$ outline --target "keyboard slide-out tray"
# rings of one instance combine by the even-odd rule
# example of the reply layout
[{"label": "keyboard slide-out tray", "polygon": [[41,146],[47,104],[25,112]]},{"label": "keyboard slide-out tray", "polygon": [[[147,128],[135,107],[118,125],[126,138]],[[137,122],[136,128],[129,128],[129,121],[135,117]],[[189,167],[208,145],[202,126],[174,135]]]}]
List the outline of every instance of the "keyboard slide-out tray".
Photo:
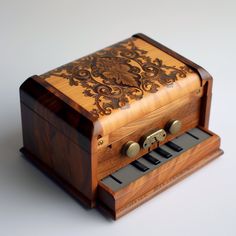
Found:
[{"label": "keyboard slide-out tray", "polygon": [[100,209],[109,214],[115,219],[127,213],[134,208],[181,179],[207,163],[211,160],[222,154],[222,150],[219,149],[220,143],[220,138],[212,132],[198,128],[195,128],[190,130],[182,135],[152,151],[146,155],[113,173],[99,182],[98,195],[99,200],[98,205]]}]

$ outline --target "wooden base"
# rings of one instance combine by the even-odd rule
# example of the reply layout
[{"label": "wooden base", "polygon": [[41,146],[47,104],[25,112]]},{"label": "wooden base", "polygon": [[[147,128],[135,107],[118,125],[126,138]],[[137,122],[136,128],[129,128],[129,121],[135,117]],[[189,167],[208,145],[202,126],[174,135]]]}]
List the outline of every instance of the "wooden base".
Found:
[{"label": "wooden base", "polygon": [[81,205],[87,208],[91,208],[95,207],[95,202],[94,202],[87,198],[80,192],[60,177],[54,170],[50,168],[41,161],[27,150],[26,148],[22,147],[20,150],[24,155],[25,158],[33,164],[40,170],[45,174],[57,184],[64,190],[68,193],[77,201],[78,201],[84,205]]},{"label": "wooden base", "polygon": [[183,179],[191,174],[211,161],[223,154],[223,150],[219,149],[211,153],[204,158],[199,161],[195,163],[191,166],[187,168],[173,177],[167,180],[167,181],[148,192],[135,200],[135,201],[131,202],[125,207],[122,208],[115,212],[111,210],[101,202],[98,205],[99,210],[106,216],[110,216],[111,217],[115,220],[126,214],[135,208],[148,200],[164,190]]},{"label": "wooden base", "polygon": [[[213,134],[211,138],[191,149],[187,151],[179,157],[179,165],[176,165],[176,169],[170,169],[166,172],[168,177],[164,176],[163,181],[158,184],[158,179],[157,174],[160,168],[154,172],[152,177],[152,173],[137,180],[134,186],[129,186],[124,189],[117,191],[118,192],[107,191],[100,182],[98,187],[97,202],[91,200],[87,198],[79,191],[60,177],[54,170],[50,168],[32,154],[24,147],[20,149],[26,158],[60,186],[75,199],[80,201],[85,207],[90,208],[97,206],[102,212],[116,220],[151,198],[179,181],[192,173],[212,160],[220,156],[223,152],[219,147],[219,137]],[[187,160],[188,165],[183,164],[182,160]],[[167,163],[166,167],[171,166],[171,161]],[[178,157],[176,163],[178,163]]]}]

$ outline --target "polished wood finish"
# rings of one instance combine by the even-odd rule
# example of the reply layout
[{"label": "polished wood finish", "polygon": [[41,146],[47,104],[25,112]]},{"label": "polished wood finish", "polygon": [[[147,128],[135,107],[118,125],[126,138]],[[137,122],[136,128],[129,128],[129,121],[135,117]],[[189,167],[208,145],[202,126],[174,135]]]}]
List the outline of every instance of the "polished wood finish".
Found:
[{"label": "polished wood finish", "polygon": [[42,117],[50,123],[71,140],[79,145],[84,149],[90,153],[91,142],[93,130],[93,124],[91,120],[82,113],[79,109],[74,106],[73,107],[68,104],[61,95],[59,91],[58,94],[51,91],[52,88],[42,86],[42,82],[40,76],[32,76],[23,83],[20,88],[20,99],[22,103],[27,105],[30,109]]},{"label": "polished wood finish", "polygon": [[58,130],[51,124],[48,121],[41,117],[21,102],[22,119],[23,137],[24,148],[22,150],[31,160],[35,160],[35,163],[40,163],[38,167],[47,166],[42,168],[57,177],[57,179],[62,179],[63,185],[73,186],[74,192],[76,191],[80,192],[79,199],[91,206],[95,204],[94,194],[96,189],[96,160],[90,158],[90,154],[82,149],[76,144]]},{"label": "polished wood finish", "polygon": [[[111,213],[115,219],[124,214],[160,190],[155,190],[156,186],[152,186],[148,176],[138,183],[140,190],[142,185],[146,185],[145,190],[137,191],[131,187],[124,191],[128,191],[127,199],[121,197],[122,191],[113,194],[98,181],[166,142],[194,127],[200,126],[204,128],[208,128],[211,101],[212,79],[208,72],[199,66],[162,45],[142,34],[137,34],[130,38],[41,75],[32,76],[23,83],[20,88],[20,95],[23,133],[23,146],[21,150],[28,159],[60,184],[66,191],[89,207],[95,207],[99,188],[99,206]],[[121,151],[123,145],[129,141],[139,142],[140,138],[150,131],[164,128],[171,119],[179,119],[183,125],[179,133],[175,135],[167,134],[167,138],[161,143],[155,143],[148,149],[142,149],[136,157],[128,158]],[[175,178],[162,183],[164,187],[190,172],[220,153],[219,148],[219,139],[213,134],[212,143],[199,146],[202,153],[201,158],[197,153],[197,149],[182,156],[175,171]],[[190,153],[194,155],[194,164],[189,158]],[[138,196],[135,203],[132,197],[134,193]],[[208,153],[206,149],[214,149],[214,153]],[[162,184],[158,182],[158,189],[162,189]],[[174,171],[170,167],[168,171]],[[186,160],[186,165],[182,161]]]},{"label": "polished wood finish", "polygon": [[[199,161],[185,170],[185,171],[181,172],[177,175],[159,186],[148,193],[148,194],[136,199],[136,201],[133,201],[132,204],[128,205],[125,207],[115,212],[109,208],[106,205],[101,202],[98,204],[98,208],[106,217],[108,216],[116,220],[118,219],[129,212],[150,199],[168,188],[177,183],[188,176],[193,173],[200,168],[203,167],[210,162],[218,157],[223,154],[223,152],[220,148],[219,150],[206,156],[205,157],[205,158]],[[107,197],[111,197],[108,194]],[[100,188],[104,187],[102,186],[102,184]],[[104,196],[102,197],[106,197],[106,195]],[[105,192],[101,193],[104,194]]]},{"label": "polished wood finish", "polygon": [[195,169],[200,167],[212,159],[222,154],[222,152],[219,148],[220,144],[220,140],[217,135],[213,134],[213,136],[192,148],[188,150],[179,156],[169,161],[158,168],[138,179],[127,186],[118,191],[114,192],[101,182],[99,184],[98,193],[98,197],[101,202],[101,206],[103,206],[111,214],[114,219],[118,218],[139,205],[152,197],[167,187],[180,178],[194,171]]},{"label": "polished wood finish", "polygon": [[44,161],[42,161],[36,156],[31,153],[25,148],[21,148],[20,151],[28,161],[30,162],[40,170],[48,177],[54,181],[60,187],[68,193],[76,200],[80,203],[81,203],[87,208],[91,208],[95,206],[95,202],[90,200],[82,194],[81,193],[81,192],[72,185],[58,174],[54,169],[49,167]]},{"label": "polished wood finish", "polygon": [[149,148],[149,152],[157,147],[157,146],[170,140],[192,128],[196,127],[199,123],[200,117],[200,112],[202,93],[198,91],[189,94],[182,98],[178,99],[175,101],[154,111],[139,119],[126,125],[120,129],[110,134],[104,142],[104,148],[100,148],[97,153],[98,165],[98,180],[110,174],[116,170],[128,164],[142,156],[148,152],[142,148],[138,155],[132,158],[125,156],[121,151],[123,145],[130,140],[137,142],[139,142],[140,138],[147,133],[152,130],[159,129],[166,126],[171,119],[177,119],[182,121],[182,126],[181,130],[178,134],[174,135],[168,134],[166,139],[158,144],[154,144]]},{"label": "polished wood finish", "polygon": [[[138,61],[142,59],[140,54],[136,61],[129,58],[130,63],[116,62],[120,67],[114,68],[115,62],[99,61],[99,65],[105,72],[98,76],[91,75],[93,80],[97,82],[96,87],[102,83],[101,89],[112,89],[114,94],[120,86],[122,78],[120,71],[123,69],[126,74],[125,80],[130,79],[129,83],[122,86],[127,86],[123,93],[129,93],[129,89],[133,88],[132,93],[138,93],[142,91],[143,95],[137,100],[133,99],[133,95],[129,96],[124,95],[127,101],[119,100],[125,104],[121,106],[115,107],[115,102],[110,105],[108,115],[98,115],[97,119],[94,123],[94,135],[98,135],[105,136],[111,132],[117,130],[127,124],[175,100],[200,88],[201,81],[198,73],[189,70],[185,64],[152,45],[141,39],[133,37],[128,39],[128,43],[124,44],[127,50],[129,49],[128,44],[132,42],[134,46],[146,52],[145,57],[149,57],[153,62],[145,62],[141,67]],[[92,111],[97,109],[97,100],[94,101],[94,95],[86,95],[91,92],[91,88],[87,89],[83,86],[75,86],[68,82],[69,77],[77,75],[72,73],[78,67],[82,67],[85,60],[89,60],[90,57],[96,57],[99,52],[81,59],[74,62],[70,63],[58,72],[54,70],[41,76],[45,82],[55,88],[88,113],[93,114]],[[153,87],[153,92],[147,91],[142,88],[140,89],[132,79],[136,76],[144,74],[152,74],[158,69],[162,70],[164,74],[158,73],[155,78],[153,75],[145,82],[151,83],[154,77],[155,84],[158,88]],[[125,72],[127,66],[132,66],[137,70],[141,72],[132,74],[130,71]],[[109,91],[105,91],[99,98],[100,102],[105,102],[108,97],[103,95]],[[156,64],[154,68],[154,61],[158,58],[163,65],[163,69]],[[110,81],[104,85],[104,74],[106,81]],[[106,58],[108,57],[99,57],[100,60]],[[114,79],[116,79],[116,83],[112,84]],[[87,63],[82,72],[87,68]],[[109,47],[103,50],[111,50]],[[74,66],[73,71],[69,68]],[[84,80],[90,78],[85,76]],[[118,57],[112,57],[113,60]],[[170,83],[171,79],[174,81]],[[110,86],[111,83],[114,87]],[[146,65],[148,63],[148,69]],[[159,82],[157,82],[160,76]]]},{"label": "polished wood finish", "polygon": [[179,54],[160,43],[156,41],[141,33],[139,33],[132,36],[143,40],[160,49],[169,55],[172,56],[185,64],[191,68],[198,73],[201,79],[201,86],[204,87],[204,96],[202,100],[202,105],[201,109],[202,111],[202,115],[200,123],[201,127],[208,128],[209,124],[210,111],[212,94],[212,89],[213,79],[209,72],[197,64]]}]

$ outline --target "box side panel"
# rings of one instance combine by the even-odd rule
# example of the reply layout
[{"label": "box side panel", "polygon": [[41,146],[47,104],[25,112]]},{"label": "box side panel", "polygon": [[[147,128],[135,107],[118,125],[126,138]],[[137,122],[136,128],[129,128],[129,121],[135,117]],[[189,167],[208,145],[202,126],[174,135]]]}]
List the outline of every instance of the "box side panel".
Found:
[{"label": "box side panel", "polygon": [[83,149],[88,152],[91,152],[91,141],[93,130],[93,124],[88,118],[81,114],[79,109],[76,110],[70,106],[62,99],[58,93],[58,97],[38,82],[38,76],[32,76],[23,83],[20,88],[20,99],[22,103],[26,104],[29,108],[49,122],[53,126],[57,128],[61,132],[75,143],[77,144]]},{"label": "box side panel", "polygon": [[204,95],[202,99],[201,108],[201,114],[200,125],[205,128],[208,128],[209,126],[210,112],[212,96],[212,90],[213,80],[212,78],[208,78],[210,79],[206,80],[204,86],[203,85],[204,91]]},{"label": "box side panel", "polygon": [[88,199],[92,201],[94,197],[95,179],[93,175],[95,169],[90,154],[86,152],[70,140],[47,121],[41,117],[24,104],[21,103],[23,138],[23,142],[24,148],[34,157],[44,163],[53,173],[48,174],[55,174],[72,186],[85,196]]}]

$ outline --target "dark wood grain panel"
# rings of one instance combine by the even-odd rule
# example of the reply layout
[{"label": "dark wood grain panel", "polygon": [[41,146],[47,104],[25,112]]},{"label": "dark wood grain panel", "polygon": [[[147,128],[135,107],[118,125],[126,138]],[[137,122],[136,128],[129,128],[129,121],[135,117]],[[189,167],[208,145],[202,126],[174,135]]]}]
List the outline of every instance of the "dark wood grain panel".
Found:
[{"label": "dark wood grain panel", "polygon": [[95,189],[97,184],[96,179],[96,161],[90,158],[90,154],[86,152],[77,145],[69,140],[69,139],[49,123],[23,104],[21,104],[23,132],[23,139],[24,149],[30,153],[59,176],[64,181],[71,185],[92,202],[94,201]]},{"label": "dark wood grain panel", "polygon": [[60,94],[57,96],[52,93],[38,82],[40,78],[37,76],[33,76],[28,79],[21,85],[20,90],[20,96],[21,102],[25,104],[42,117],[49,122],[55,127],[59,130],[74,142],[80,146],[87,151],[90,152],[91,148],[90,144],[92,136],[93,128],[93,123],[89,119],[66,103],[61,97],[60,99]]}]

